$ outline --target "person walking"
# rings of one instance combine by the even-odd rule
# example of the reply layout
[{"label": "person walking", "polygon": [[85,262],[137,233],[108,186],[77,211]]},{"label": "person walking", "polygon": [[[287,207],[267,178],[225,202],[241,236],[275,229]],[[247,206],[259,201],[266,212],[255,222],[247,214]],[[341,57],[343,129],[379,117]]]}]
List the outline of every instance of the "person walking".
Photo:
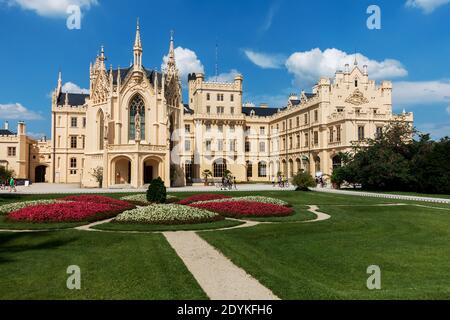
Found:
[{"label": "person walking", "polygon": [[237,187],[236,178],[234,175],[233,179],[234,189],[237,190]]},{"label": "person walking", "polygon": [[14,189],[14,192],[17,192],[15,184],[15,179],[12,177],[11,176],[9,183],[10,187],[10,191],[11,193]]}]

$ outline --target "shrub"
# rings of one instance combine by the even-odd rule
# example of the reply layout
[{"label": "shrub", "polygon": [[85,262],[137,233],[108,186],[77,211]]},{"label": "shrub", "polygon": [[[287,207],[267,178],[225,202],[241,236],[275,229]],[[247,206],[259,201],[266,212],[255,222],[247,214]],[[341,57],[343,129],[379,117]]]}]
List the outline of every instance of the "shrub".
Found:
[{"label": "shrub", "polygon": [[221,220],[224,218],[213,212],[201,209],[193,208],[181,205],[173,204],[154,204],[149,206],[139,208],[132,210],[126,211],[117,216],[114,222],[121,223],[133,223],[156,224],[184,224],[203,223]]},{"label": "shrub", "polygon": [[310,187],[315,187],[316,183],[314,179],[309,173],[305,172],[298,172],[292,179],[292,184],[297,187],[296,188],[297,191],[308,191]]},{"label": "shrub", "polygon": [[152,180],[148,188],[147,193],[147,201],[153,203],[166,203],[167,197],[167,193],[166,188],[163,181],[159,176],[157,179]]},{"label": "shrub", "polygon": [[[124,201],[130,202],[137,205],[150,205],[151,203],[152,202],[148,202],[146,194],[145,193],[143,194],[137,194],[121,197],[120,199]],[[168,203],[172,203],[178,201],[178,198],[172,195],[167,195],[166,202]]]},{"label": "shrub", "polygon": [[205,201],[223,199],[227,199],[231,198],[230,196],[226,196],[221,194],[199,194],[201,195],[196,195],[183,199],[182,200],[178,202],[178,204],[185,205],[201,201]]},{"label": "shrub", "polygon": [[284,206],[288,206],[289,204],[285,201],[278,199],[269,197],[259,196],[246,196],[242,197],[228,198],[220,199],[203,201],[195,202],[195,204],[206,203],[216,202],[245,201],[264,203],[273,204]]},{"label": "shrub", "polygon": [[258,202],[240,201],[230,201],[226,202],[219,202],[199,203],[195,203],[188,205],[192,207],[204,209],[215,212],[227,217],[232,217],[236,218],[245,217],[263,217],[286,216],[293,214],[293,209],[287,207],[273,204],[262,203]]},{"label": "shrub", "polygon": [[123,211],[123,209],[113,205],[103,203],[81,202],[73,202],[66,201],[50,204],[45,204],[28,207],[12,212],[8,215],[8,220],[16,221],[37,222],[69,222],[92,221],[103,219],[114,216]]}]

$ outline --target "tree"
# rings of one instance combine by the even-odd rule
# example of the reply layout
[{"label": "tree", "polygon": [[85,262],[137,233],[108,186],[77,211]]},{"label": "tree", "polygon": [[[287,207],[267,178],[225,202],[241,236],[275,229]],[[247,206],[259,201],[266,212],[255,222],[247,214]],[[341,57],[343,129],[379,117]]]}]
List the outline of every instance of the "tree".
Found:
[{"label": "tree", "polygon": [[316,183],[314,179],[309,173],[305,172],[298,172],[297,174],[293,176],[292,180],[292,184],[296,187],[296,191],[309,191],[310,186],[311,187],[315,187]]},{"label": "tree", "polygon": [[228,170],[224,170],[223,177],[226,178],[230,178],[232,176],[232,172],[231,171],[227,169]]},{"label": "tree", "polygon": [[152,203],[166,203],[167,197],[167,191],[163,181],[159,176],[157,179],[152,180],[148,188],[146,196],[148,201]]},{"label": "tree", "polygon": [[0,166],[0,182],[2,182],[8,180],[15,175],[14,170],[10,170],[3,166]]},{"label": "tree", "polygon": [[92,173],[91,174],[96,180],[99,184],[99,188],[102,188],[103,180],[103,167],[97,166],[99,167],[94,168]]},{"label": "tree", "polygon": [[203,176],[205,186],[208,185],[208,178],[213,176],[212,172],[210,170],[206,169],[202,172],[202,178]]}]

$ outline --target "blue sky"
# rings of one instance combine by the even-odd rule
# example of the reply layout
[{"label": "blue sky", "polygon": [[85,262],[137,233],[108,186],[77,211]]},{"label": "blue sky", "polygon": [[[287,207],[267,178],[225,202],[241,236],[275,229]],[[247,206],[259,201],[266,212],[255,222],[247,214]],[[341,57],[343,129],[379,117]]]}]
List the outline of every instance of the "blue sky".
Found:
[{"label": "blue sky", "polygon": [[[244,1],[208,0],[138,1],[100,0],[0,0],[0,56],[2,75],[0,79],[0,121],[7,119],[14,127],[17,120],[25,120],[32,135],[50,135],[50,93],[56,85],[58,69],[62,69],[64,86],[74,92],[89,87],[89,63],[94,60],[100,46],[104,45],[109,64],[126,66],[130,63],[135,32],[136,18],[140,18],[144,51],[143,60],[147,68],[161,68],[163,57],[167,52],[170,29],[175,30],[176,54],[182,76],[191,71],[205,71],[207,78],[215,75],[215,45],[219,44],[219,78],[226,80],[238,72],[244,75],[245,100],[257,104],[264,102],[275,108],[284,104],[290,92],[308,91],[320,76],[332,76],[336,68],[342,69],[346,62],[352,63],[356,50],[359,62],[369,64],[369,74],[380,80],[386,79],[394,82],[394,111],[400,112],[404,109],[415,112],[415,124],[422,131],[431,132],[435,139],[450,134],[450,0],[388,0],[384,1],[346,0],[335,1],[323,0],[248,0]],[[66,26],[67,15],[66,10],[69,4],[79,4],[82,13],[81,30],[69,30]],[[381,8],[381,30],[368,30],[366,23],[369,16],[365,11],[373,3]]]}]

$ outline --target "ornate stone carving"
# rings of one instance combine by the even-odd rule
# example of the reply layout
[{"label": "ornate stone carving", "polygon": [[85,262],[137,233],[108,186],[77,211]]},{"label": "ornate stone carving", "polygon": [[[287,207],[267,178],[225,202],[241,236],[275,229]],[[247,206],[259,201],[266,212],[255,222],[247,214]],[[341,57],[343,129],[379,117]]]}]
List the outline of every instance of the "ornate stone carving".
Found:
[{"label": "ornate stone carving", "polygon": [[368,103],[369,101],[368,99],[364,97],[363,93],[358,89],[357,89],[344,101],[346,102],[357,106]]}]

